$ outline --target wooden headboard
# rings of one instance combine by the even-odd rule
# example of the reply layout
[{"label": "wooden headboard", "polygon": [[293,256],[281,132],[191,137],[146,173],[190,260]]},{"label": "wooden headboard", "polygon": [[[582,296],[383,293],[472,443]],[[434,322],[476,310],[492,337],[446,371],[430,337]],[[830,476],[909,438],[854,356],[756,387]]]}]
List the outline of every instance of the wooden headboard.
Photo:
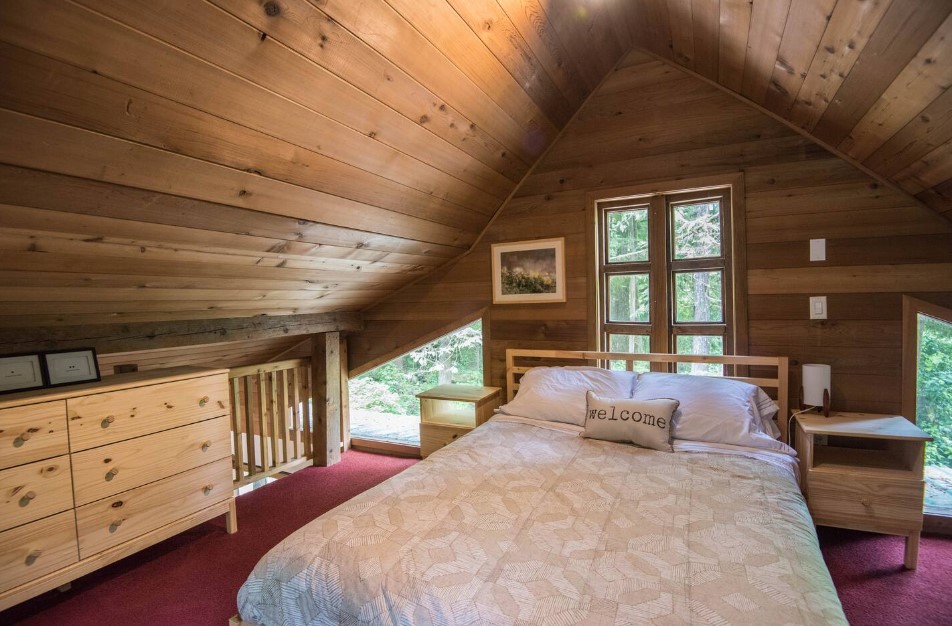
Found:
[{"label": "wooden headboard", "polygon": [[751,367],[776,369],[775,377],[753,377],[741,375],[732,375],[723,377],[754,384],[768,391],[775,390],[779,410],[777,419],[782,441],[789,442],[788,431],[789,408],[788,403],[788,357],[727,356],[713,355],[651,354],[616,353],[610,352],[506,349],[506,371],[507,401],[511,401],[519,387],[519,379],[523,373],[536,366],[575,364],[579,361],[607,368],[610,361],[619,361],[624,363],[627,370],[633,370],[635,363],[648,363],[655,371],[673,371],[678,363],[700,363],[730,366],[727,371],[733,372],[744,371]]}]

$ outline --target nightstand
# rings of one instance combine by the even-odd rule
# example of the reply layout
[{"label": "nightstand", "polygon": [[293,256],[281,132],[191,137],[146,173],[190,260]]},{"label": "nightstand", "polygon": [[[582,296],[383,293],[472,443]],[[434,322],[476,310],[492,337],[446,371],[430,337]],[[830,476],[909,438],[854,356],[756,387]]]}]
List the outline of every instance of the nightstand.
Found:
[{"label": "nightstand", "polygon": [[829,418],[814,414],[797,415],[796,445],[800,459],[802,488],[815,524],[905,536],[906,542],[904,564],[907,569],[916,569],[920,533],[922,528],[924,487],[923,472],[925,442],[933,440],[930,436],[904,417],[863,413],[832,412]]},{"label": "nightstand", "polygon": [[485,422],[492,416],[495,409],[500,406],[502,397],[501,388],[469,385],[448,384],[436,387],[417,394],[420,401],[420,446],[421,456],[424,458]]}]

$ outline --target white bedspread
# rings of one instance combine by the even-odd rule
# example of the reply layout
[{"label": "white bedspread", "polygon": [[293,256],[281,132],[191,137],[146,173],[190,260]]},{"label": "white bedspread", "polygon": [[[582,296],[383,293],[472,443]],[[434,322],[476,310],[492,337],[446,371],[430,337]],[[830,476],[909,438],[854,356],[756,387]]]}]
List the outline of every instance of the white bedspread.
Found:
[{"label": "white bedspread", "polygon": [[843,624],[847,623],[820,552],[811,519],[787,462],[728,450],[659,452],[578,437],[575,432],[496,418],[420,463],[324,515],[291,535],[263,557],[239,592],[239,609],[244,620],[266,625],[351,624]]}]

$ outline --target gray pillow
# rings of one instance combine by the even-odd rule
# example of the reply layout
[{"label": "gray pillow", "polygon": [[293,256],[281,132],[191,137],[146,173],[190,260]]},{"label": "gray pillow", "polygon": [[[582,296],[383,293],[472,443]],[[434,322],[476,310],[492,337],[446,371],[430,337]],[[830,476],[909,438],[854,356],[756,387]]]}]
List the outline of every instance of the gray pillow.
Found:
[{"label": "gray pillow", "polygon": [[618,442],[630,442],[640,446],[668,452],[674,451],[671,444],[671,426],[672,418],[679,405],[679,400],[666,398],[643,400],[603,398],[588,390],[586,397],[587,407],[584,436],[595,439]]}]

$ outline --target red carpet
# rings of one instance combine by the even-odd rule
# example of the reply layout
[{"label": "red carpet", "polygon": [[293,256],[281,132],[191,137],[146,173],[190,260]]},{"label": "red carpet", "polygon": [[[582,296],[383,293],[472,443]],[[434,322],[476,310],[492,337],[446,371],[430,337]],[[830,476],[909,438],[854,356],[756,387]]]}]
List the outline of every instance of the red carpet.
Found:
[{"label": "red carpet", "polygon": [[[349,451],[340,464],[327,468],[309,468],[238,498],[239,533],[229,536],[223,531],[223,519],[210,522],[74,582],[70,593],[50,592],[0,614],[0,623],[40,626],[223,626],[235,612],[236,592],[258,559],[272,546],[301,525],[415,463],[411,460]],[[952,625],[952,538],[923,537],[917,572],[902,570],[903,539],[821,527],[818,535],[849,620],[855,626]]]}]

